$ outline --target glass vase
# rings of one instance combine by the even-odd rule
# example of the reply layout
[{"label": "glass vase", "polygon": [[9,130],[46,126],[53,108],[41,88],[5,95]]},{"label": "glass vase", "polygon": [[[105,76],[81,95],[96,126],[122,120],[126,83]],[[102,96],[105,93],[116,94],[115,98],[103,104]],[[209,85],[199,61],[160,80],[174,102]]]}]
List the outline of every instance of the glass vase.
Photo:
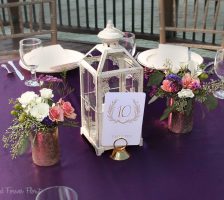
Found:
[{"label": "glass vase", "polygon": [[[188,104],[192,104],[187,106],[191,106],[191,108],[188,113],[186,112],[182,112],[174,111],[169,114],[168,119],[168,129],[172,132],[178,134],[182,134],[191,132],[193,127],[193,105],[194,101],[189,99]],[[172,99],[169,99],[169,105],[172,106],[174,102],[174,99],[170,98]]]},{"label": "glass vase", "polygon": [[58,129],[57,127],[55,128],[47,129],[47,131],[45,132],[39,132],[35,134],[32,138],[31,145],[32,143],[32,158],[34,163],[39,166],[50,166],[55,164],[59,162],[60,158],[60,152],[58,138]]}]

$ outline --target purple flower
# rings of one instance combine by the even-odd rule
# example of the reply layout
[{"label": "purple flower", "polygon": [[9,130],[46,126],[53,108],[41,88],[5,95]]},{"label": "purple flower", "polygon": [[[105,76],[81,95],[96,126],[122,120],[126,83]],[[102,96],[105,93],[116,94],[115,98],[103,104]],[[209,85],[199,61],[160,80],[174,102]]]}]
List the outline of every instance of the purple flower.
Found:
[{"label": "purple flower", "polygon": [[51,126],[55,124],[52,120],[49,119],[49,117],[45,117],[42,122],[44,124],[48,126]]},{"label": "purple flower", "polygon": [[178,82],[176,83],[181,84],[181,79],[183,79],[179,76],[175,74],[170,74],[166,77],[166,79],[171,81],[174,82]]},{"label": "purple flower", "polygon": [[57,82],[58,83],[63,82],[63,80],[59,78],[49,75],[43,75],[43,74],[39,76],[38,79],[39,81],[48,82]]},{"label": "purple flower", "polygon": [[196,82],[193,82],[191,85],[191,89],[194,90],[201,89],[201,87],[200,83]]}]

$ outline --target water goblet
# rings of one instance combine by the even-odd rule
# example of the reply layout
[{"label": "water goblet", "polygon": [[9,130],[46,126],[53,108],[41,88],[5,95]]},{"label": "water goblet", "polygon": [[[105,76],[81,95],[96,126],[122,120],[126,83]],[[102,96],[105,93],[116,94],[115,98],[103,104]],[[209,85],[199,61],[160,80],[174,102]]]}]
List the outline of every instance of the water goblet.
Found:
[{"label": "water goblet", "polygon": [[22,62],[26,67],[30,69],[31,75],[31,79],[25,81],[25,85],[33,87],[39,86],[41,84],[37,81],[36,76],[36,69],[38,66],[40,61],[39,57],[40,57],[42,47],[42,43],[40,39],[36,38],[29,38],[21,40],[20,40],[19,44],[19,48],[20,58]]},{"label": "water goblet", "polygon": [[[221,81],[224,81],[224,49],[219,49],[221,50],[218,50],[215,57],[214,66],[214,70],[219,79],[221,79]],[[224,99],[224,90],[218,90],[213,93],[213,94],[216,98],[223,99]]]},{"label": "water goblet", "polygon": [[134,56],[136,49],[136,45],[135,34],[130,32],[124,32],[124,33],[123,37],[119,40],[119,44],[125,48],[132,56]]},{"label": "water goblet", "polygon": [[78,200],[78,196],[76,191],[71,188],[64,186],[52,186],[40,191],[37,195],[35,199],[36,200]]}]

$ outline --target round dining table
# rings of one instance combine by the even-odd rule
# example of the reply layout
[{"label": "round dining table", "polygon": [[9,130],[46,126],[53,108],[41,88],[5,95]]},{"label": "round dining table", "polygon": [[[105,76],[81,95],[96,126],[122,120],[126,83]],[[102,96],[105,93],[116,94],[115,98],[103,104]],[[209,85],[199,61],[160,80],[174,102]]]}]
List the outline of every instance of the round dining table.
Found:
[{"label": "round dining table", "polygon": [[[143,146],[129,146],[125,149],[130,153],[130,158],[123,161],[115,161],[110,158],[111,150],[105,151],[101,156],[97,156],[94,149],[84,136],[80,136],[80,120],[81,116],[80,107],[80,98],[79,67],[67,72],[67,80],[69,84],[75,90],[67,97],[72,103],[78,116],[77,119],[78,127],[59,127],[60,157],[60,162],[54,166],[46,167],[36,166],[32,161],[31,151],[29,150],[24,154],[14,159],[11,158],[9,150],[3,148],[3,143],[1,138],[0,147],[0,171],[1,175],[0,184],[0,199],[9,200],[33,200],[39,191],[52,186],[66,186],[74,189],[78,194],[79,200],[168,200],[223,200],[224,196],[224,132],[222,126],[224,123],[224,100],[219,100],[218,108],[209,112],[200,104],[196,104],[194,110],[194,123],[192,132],[185,134],[173,134],[167,128],[167,122],[159,120],[166,105],[164,100],[160,99],[149,105],[147,104],[149,98],[147,94],[142,130],[143,142]],[[1,107],[0,116],[0,129],[1,137],[12,122],[13,117],[9,114],[13,106],[9,104],[9,98],[18,98],[23,92],[37,89],[25,86],[23,81],[18,78],[15,73],[9,76],[4,69],[0,68],[0,103]],[[14,63],[25,77],[26,80],[30,74],[19,66],[19,60],[15,58]],[[210,61],[205,59],[206,62]]]}]

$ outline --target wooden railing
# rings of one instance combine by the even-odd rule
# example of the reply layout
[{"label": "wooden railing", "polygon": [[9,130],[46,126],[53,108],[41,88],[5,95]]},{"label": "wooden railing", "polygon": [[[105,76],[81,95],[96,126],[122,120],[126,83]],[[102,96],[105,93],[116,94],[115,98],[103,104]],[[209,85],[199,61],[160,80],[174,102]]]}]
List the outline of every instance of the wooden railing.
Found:
[{"label": "wooden railing", "polygon": [[[108,19],[111,19],[117,28],[123,31],[130,31],[135,33],[137,38],[159,41],[159,7],[158,0],[86,0],[57,0],[57,22],[58,30],[67,32],[84,34],[86,33],[95,34],[105,27]],[[173,7],[171,1],[173,0],[166,0],[166,10],[169,10],[166,15],[166,22],[167,24],[171,23],[173,16],[172,11]],[[186,38],[186,34],[179,36],[181,39],[196,40],[202,43],[206,41],[206,34],[201,37],[196,37],[196,33],[193,33],[191,38]],[[191,7],[192,11],[197,8],[195,1],[204,6],[208,0],[187,0],[192,2],[193,7]],[[4,9],[0,9],[0,15],[4,23],[7,23],[7,17],[4,13]],[[224,19],[223,12],[224,8],[223,3],[224,0],[211,0],[214,1],[222,1],[220,12],[220,17]],[[48,16],[46,12],[44,15],[45,19],[45,25],[47,28],[49,14]],[[214,35],[212,43],[220,42],[220,38],[216,38]],[[222,20],[221,24],[216,24],[223,30],[223,20]],[[176,0],[177,5],[182,0]],[[1,0],[1,4],[2,3],[8,0]],[[24,15],[26,15],[26,11],[24,9]],[[176,16],[177,19],[182,16]],[[211,12],[215,13],[215,10]],[[34,10],[35,13],[35,7]]]}]

